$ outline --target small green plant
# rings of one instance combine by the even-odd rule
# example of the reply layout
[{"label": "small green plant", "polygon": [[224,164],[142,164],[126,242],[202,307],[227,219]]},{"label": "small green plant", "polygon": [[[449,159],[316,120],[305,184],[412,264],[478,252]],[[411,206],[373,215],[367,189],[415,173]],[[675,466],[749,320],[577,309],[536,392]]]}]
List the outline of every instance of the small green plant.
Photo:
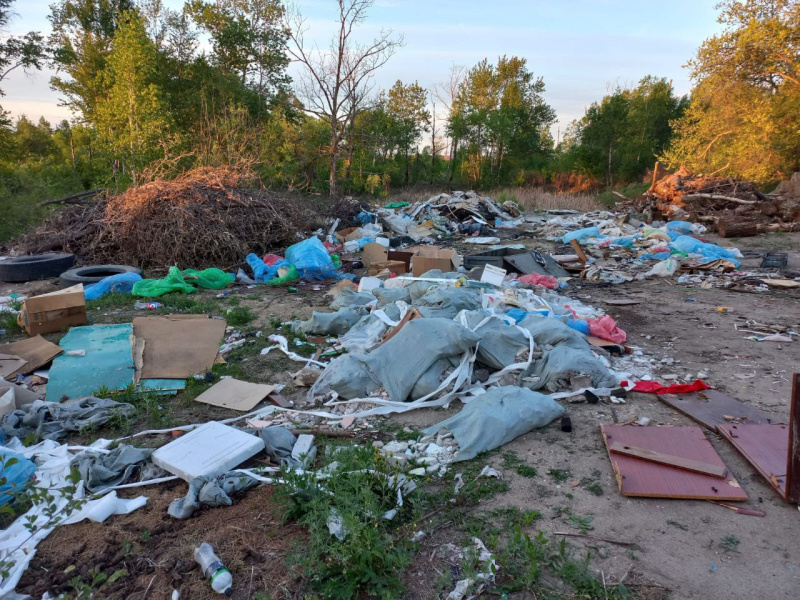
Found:
[{"label": "small green plant", "polygon": [[255,313],[248,307],[244,306],[235,306],[227,310],[225,317],[229,326],[240,327],[246,325],[255,319],[256,317]]},{"label": "small green plant", "polygon": [[516,452],[512,451],[508,451],[503,454],[503,467],[514,470],[518,474],[527,478],[532,478],[537,476],[538,472],[536,468],[526,464],[518,456]]},{"label": "small green plant", "polygon": [[147,543],[150,541],[151,537],[151,533],[148,529],[144,528],[143,530],[142,528],[140,535],[142,542]]},{"label": "small green plant", "polygon": [[595,469],[593,472],[591,477],[585,477],[580,480],[580,483],[582,487],[591,493],[596,496],[603,496],[603,489],[598,481],[602,474],[599,470]]},{"label": "small green plant", "polygon": [[571,475],[570,469],[549,469],[548,474],[553,478],[556,483],[562,483],[566,481]]},{"label": "small green plant", "polygon": [[68,583],[76,593],[75,600],[88,600],[98,597],[98,592],[111,585],[122,578],[128,576],[127,570],[118,570],[109,576],[102,572],[91,569],[87,573],[88,583],[79,575],[70,579]]},{"label": "small green plant", "polygon": [[722,540],[720,544],[723,550],[727,553],[735,552],[737,553],[739,552],[738,548],[740,541],[736,536],[732,535],[726,535]]},{"label": "small green plant", "polygon": [[567,522],[570,527],[574,529],[578,529],[583,535],[594,529],[592,522],[594,518],[591,514],[584,517],[582,517],[572,514],[568,516]]}]

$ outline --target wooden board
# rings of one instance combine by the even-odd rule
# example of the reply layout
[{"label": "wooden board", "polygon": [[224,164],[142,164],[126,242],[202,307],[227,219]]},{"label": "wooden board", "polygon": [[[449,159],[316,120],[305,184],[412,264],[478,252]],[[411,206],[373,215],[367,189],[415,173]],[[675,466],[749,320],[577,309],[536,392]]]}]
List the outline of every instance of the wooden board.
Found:
[{"label": "wooden board", "polygon": [[250,411],[275,390],[275,386],[247,382],[228,377],[221,380],[196,398],[196,401],[215,406],[241,411]]},{"label": "wooden board", "polygon": [[16,355],[0,353],[0,377],[6,378],[22,370],[26,366],[28,361]]},{"label": "wooden board", "polygon": [[0,353],[6,354],[15,355],[26,361],[26,365],[7,376],[10,378],[18,374],[26,375],[42,367],[51,361],[62,352],[62,348],[46,340],[40,335],[21,340],[11,343],[0,345]]},{"label": "wooden board", "polygon": [[608,449],[613,452],[652,462],[671,466],[693,472],[701,473],[719,478],[723,478],[727,470],[724,466],[722,467],[649,450],[638,447],[625,445],[619,442],[615,442]]},{"label": "wooden board", "polygon": [[719,424],[717,429],[744,457],[779,494],[784,498],[786,494],[786,477],[789,442],[789,427],[785,424],[751,424]]},{"label": "wooden board", "polygon": [[225,320],[211,319],[204,315],[171,315],[160,317],[138,317],[133,320],[135,338],[145,340],[141,378],[154,379],[183,379],[210,371],[218,354],[220,344],[226,328]]},{"label": "wooden board", "polygon": [[603,425],[601,429],[620,490],[624,496],[639,497],[672,498],[735,501],[746,501],[747,496],[729,471],[723,479],[670,466],[650,462],[610,451],[612,444],[619,443],[711,465],[725,469],[725,465],[699,427],[642,427],[627,425]]},{"label": "wooden board", "polygon": [[769,423],[771,419],[767,414],[754,407],[745,404],[725,394],[715,390],[706,390],[704,391],[677,395],[673,394],[657,395],[659,399],[679,412],[711,430],[716,431],[718,425],[731,423],[731,419],[725,419],[726,416],[751,423]]}]

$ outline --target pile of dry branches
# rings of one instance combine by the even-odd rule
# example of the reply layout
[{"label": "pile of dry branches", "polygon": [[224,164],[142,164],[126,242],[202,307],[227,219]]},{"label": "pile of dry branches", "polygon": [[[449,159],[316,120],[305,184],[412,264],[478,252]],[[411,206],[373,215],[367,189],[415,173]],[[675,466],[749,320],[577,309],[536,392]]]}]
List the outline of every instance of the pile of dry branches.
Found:
[{"label": "pile of dry branches", "polygon": [[299,195],[245,187],[252,175],[246,170],[229,167],[206,167],[189,171],[175,180],[157,180],[89,205],[78,205],[58,213],[20,240],[19,250],[32,253],[60,250],[75,253],[83,263],[129,264],[143,268],[155,268],[176,265],[182,268],[218,267],[225,269],[240,264],[249,252],[261,253],[282,248],[299,240],[297,235],[323,225],[326,216],[335,214],[346,221],[358,212],[358,204],[342,202],[326,205]]}]

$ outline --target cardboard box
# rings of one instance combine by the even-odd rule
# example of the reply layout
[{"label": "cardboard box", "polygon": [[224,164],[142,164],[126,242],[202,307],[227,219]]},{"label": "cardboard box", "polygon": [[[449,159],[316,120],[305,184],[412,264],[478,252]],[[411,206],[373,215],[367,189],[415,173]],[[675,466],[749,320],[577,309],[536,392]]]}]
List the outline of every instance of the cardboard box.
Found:
[{"label": "cardboard box", "polygon": [[461,264],[461,258],[455,250],[433,246],[421,246],[413,248],[415,251],[412,261],[413,270],[412,272],[414,277],[419,277],[431,270],[438,269],[444,272],[450,272],[456,270]]},{"label": "cardboard box", "polygon": [[400,274],[410,273],[411,269],[411,262],[415,252],[408,251],[396,251],[390,250],[378,243],[371,242],[365,245],[362,252],[362,260],[365,267],[369,268],[376,263],[384,263],[390,261],[394,262],[398,261],[403,263],[404,269]]},{"label": "cardboard box", "polygon": [[401,261],[385,261],[383,262],[375,262],[370,265],[369,272],[370,276],[376,275],[385,269],[387,269],[392,273],[396,275],[401,275],[406,273],[405,268],[405,263]]},{"label": "cardboard box", "polygon": [[87,323],[87,316],[83,285],[78,285],[50,293],[28,298],[24,301],[17,319],[18,323],[30,335],[34,335],[57,332],[72,326],[83,325]]}]

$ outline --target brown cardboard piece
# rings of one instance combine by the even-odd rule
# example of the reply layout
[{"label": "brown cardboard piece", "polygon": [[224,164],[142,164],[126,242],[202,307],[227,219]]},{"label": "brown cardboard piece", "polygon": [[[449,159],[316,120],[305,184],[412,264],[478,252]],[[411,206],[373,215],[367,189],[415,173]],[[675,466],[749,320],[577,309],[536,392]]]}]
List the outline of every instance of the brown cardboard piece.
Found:
[{"label": "brown cardboard piece", "polygon": [[413,273],[413,277],[419,277],[430,270],[437,269],[443,272],[451,272],[458,268],[461,264],[461,256],[453,249],[437,247],[438,246],[420,246],[411,249],[415,251],[412,261]]},{"label": "brown cardboard piece", "polygon": [[337,231],[334,235],[340,243],[343,243],[355,239],[359,239],[364,236],[362,235],[361,228],[357,227],[350,227],[345,229]]},{"label": "brown cardboard piece", "polygon": [[196,401],[211,405],[245,412],[251,410],[274,391],[275,386],[241,381],[233,378],[224,378],[197,397]]},{"label": "brown cardboard piece", "polygon": [[29,335],[57,332],[65,328],[78,325],[83,325],[87,323],[87,317],[83,285],[79,284],[58,291],[28,298],[24,301],[17,319],[19,325],[24,328]]},{"label": "brown cardboard piece", "polygon": [[0,377],[4,378],[9,376],[23,368],[27,365],[27,361],[16,355],[0,353]]},{"label": "brown cardboard piece", "polygon": [[369,275],[372,276],[378,275],[383,270],[387,270],[395,275],[401,275],[406,273],[405,264],[403,261],[398,261],[390,260],[388,261],[371,263],[369,270]]},{"label": "brown cardboard piece", "polygon": [[204,315],[172,315],[153,317],[138,317],[133,320],[134,336],[145,340],[141,378],[176,379],[183,379],[211,370],[218,354],[220,343],[225,332],[226,322],[220,319],[211,319]]},{"label": "brown cardboard piece", "polygon": [[62,349],[57,345],[46,340],[40,335],[35,336],[11,343],[0,345],[0,353],[14,355],[18,356],[26,361],[25,365],[8,375],[8,377],[14,376],[18,374],[26,375],[42,367],[51,361],[57,356],[62,353]]},{"label": "brown cardboard piece", "polygon": [[20,408],[25,405],[41,399],[40,395],[35,393],[20,385],[18,385],[5,381],[0,380],[0,397],[10,388],[14,388],[15,402],[16,408]]},{"label": "brown cardboard piece", "polygon": [[394,269],[389,269],[396,274],[402,274],[410,272],[412,259],[415,253],[408,251],[393,251],[386,248],[380,244],[374,242],[370,242],[363,247],[362,254],[362,261],[365,267],[369,268],[378,263],[386,263],[390,261],[403,263],[403,270],[398,272]]}]

